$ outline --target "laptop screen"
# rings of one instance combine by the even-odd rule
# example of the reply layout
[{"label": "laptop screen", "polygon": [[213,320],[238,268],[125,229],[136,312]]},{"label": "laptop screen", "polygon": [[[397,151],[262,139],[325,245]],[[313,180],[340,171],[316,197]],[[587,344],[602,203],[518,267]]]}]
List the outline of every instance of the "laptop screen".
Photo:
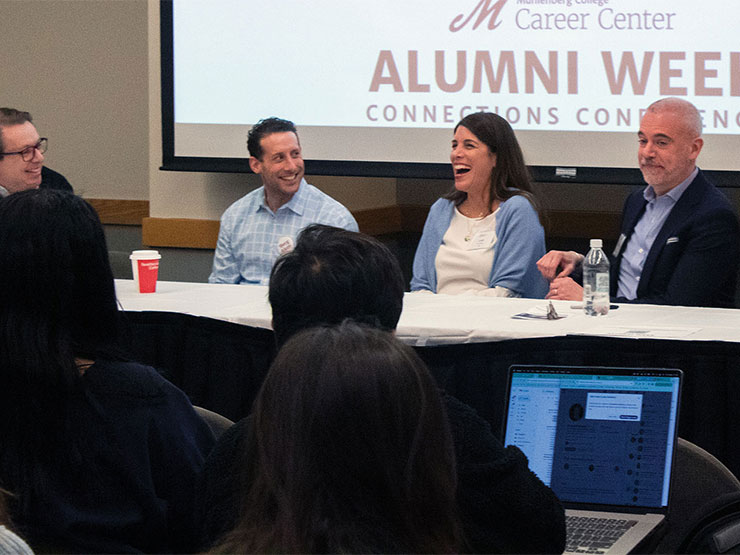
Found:
[{"label": "laptop screen", "polygon": [[518,446],[528,458],[530,468],[567,505],[601,505],[643,507],[666,510],[677,429],[681,374],[681,370],[578,367],[512,366],[510,370],[504,437],[505,444]]}]

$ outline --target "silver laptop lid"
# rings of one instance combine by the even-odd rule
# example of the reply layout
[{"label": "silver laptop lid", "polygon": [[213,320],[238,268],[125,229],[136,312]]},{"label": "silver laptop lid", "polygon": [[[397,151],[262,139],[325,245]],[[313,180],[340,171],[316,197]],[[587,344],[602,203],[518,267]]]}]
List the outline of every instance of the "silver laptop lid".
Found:
[{"label": "silver laptop lid", "polygon": [[528,458],[530,467],[545,484],[549,485],[567,508],[595,509],[621,512],[667,512],[677,433],[682,371],[674,369],[531,366],[514,366],[510,367],[504,430],[504,444],[518,446]]}]

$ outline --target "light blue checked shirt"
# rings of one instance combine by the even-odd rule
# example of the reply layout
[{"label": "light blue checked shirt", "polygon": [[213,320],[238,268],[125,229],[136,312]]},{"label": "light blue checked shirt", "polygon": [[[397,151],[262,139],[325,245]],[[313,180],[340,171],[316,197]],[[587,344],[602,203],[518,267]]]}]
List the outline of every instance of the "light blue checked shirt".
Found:
[{"label": "light blue checked shirt", "polygon": [[645,188],[643,195],[647,202],[645,210],[637,223],[629,240],[626,244],[619,271],[617,296],[633,299],[637,298],[637,290],[642,270],[649,252],[658,234],[673,208],[698,173],[698,168],[695,168],[686,180],[663,195],[657,197],[651,185]]},{"label": "light blue checked shirt", "polygon": [[268,285],[271,268],[279,255],[292,249],[301,230],[314,222],[358,232],[358,225],[349,211],[341,204],[315,187],[307,183],[304,179],[295,195],[274,213],[266,204],[263,187],[256,189],[231,205],[223,214],[211,273],[208,279],[209,283],[255,284]]}]

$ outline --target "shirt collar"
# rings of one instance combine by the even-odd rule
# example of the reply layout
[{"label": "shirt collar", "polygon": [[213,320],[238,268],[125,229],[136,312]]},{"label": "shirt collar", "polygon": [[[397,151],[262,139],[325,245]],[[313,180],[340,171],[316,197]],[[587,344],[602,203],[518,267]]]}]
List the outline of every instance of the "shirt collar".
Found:
[{"label": "shirt collar", "polygon": [[[669,198],[675,203],[677,202],[693,180],[696,178],[699,168],[696,166],[689,176],[677,186],[673,188],[664,195]],[[648,185],[643,192],[643,195],[646,201],[650,202],[657,198],[653,188]]]},{"label": "shirt collar", "polygon": [[[308,201],[306,189],[307,190],[305,178],[302,178],[299,188],[289,201],[281,206],[277,211],[283,210],[285,209],[290,210],[299,215],[302,215],[306,207]],[[260,203],[257,208],[257,210],[263,209],[272,212],[265,200],[264,185],[262,191],[262,198]]]},{"label": "shirt collar", "polygon": [[2,186],[0,186],[0,198],[3,198],[9,196],[9,191]]}]

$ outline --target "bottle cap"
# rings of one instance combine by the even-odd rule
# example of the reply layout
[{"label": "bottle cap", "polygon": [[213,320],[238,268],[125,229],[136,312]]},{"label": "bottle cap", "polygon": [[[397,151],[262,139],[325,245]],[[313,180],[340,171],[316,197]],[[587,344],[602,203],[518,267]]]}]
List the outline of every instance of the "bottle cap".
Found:
[{"label": "bottle cap", "polygon": [[590,242],[590,247],[593,248],[602,248],[603,244],[601,239],[591,239]]}]

